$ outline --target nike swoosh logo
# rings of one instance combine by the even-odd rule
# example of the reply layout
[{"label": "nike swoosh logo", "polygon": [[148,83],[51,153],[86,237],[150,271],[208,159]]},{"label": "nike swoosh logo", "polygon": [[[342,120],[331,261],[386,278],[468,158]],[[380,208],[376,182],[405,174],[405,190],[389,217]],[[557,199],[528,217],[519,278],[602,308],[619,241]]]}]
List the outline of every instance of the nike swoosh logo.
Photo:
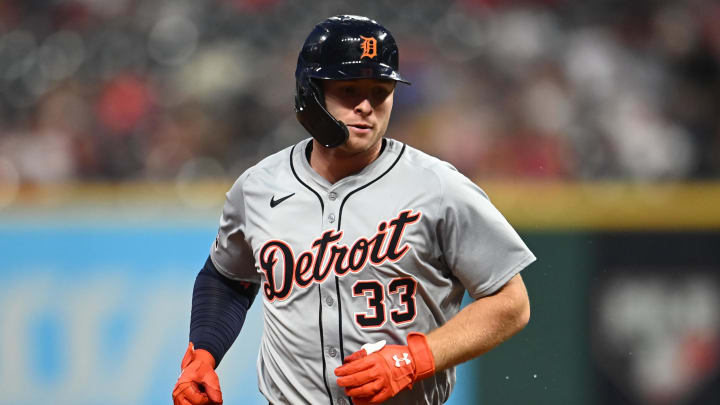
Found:
[{"label": "nike swoosh logo", "polygon": [[273,208],[275,207],[284,201],[295,195],[295,193],[293,193],[277,200],[274,199],[274,194],[272,197],[270,203],[270,207]]}]

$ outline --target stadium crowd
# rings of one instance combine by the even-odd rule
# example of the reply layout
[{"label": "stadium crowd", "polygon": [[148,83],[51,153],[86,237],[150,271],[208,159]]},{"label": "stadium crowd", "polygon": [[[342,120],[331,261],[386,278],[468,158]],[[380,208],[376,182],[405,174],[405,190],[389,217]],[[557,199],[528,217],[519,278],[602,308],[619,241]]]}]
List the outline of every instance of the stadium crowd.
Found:
[{"label": "stadium crowd", "polygon": [[262,157],[307,136],[292,114],[295,59],[309,27],[328,16],[341,13],[367,14],[392,30],[400,46],[400,69],[413,83],[398,90],[388,136],[399,139],[449,161],[470,177],[653,181],[720,178],[720,23],[720,3],[702,0],[668,1],[459,0],[444,2],[249,0],[3,0],[0,4],[0,180],[43,184],[81,180],[172,180],[181,177],[234,177]]}]

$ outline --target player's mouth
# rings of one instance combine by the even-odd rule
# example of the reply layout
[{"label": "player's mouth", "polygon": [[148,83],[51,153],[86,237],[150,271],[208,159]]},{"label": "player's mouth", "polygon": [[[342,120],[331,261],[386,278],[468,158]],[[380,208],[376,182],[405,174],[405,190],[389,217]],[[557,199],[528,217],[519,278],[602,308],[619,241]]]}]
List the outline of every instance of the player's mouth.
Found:
[{"label": "player's mouth", "polygon": [[353,131],[359,134],[364,134],[372,132],[373,126],[368,124],[359,123],[357,124],[347,124],[348,128],[352,128]]}]

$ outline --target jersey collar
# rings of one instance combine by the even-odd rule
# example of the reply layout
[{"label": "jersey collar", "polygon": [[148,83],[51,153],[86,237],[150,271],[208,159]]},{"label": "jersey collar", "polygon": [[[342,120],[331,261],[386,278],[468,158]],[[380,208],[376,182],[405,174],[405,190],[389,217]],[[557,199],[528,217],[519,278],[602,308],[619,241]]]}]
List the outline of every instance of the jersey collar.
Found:
[{"label": "jersey collar", "polygon": [[393,164],[396,159],[398,154],[402,147],[402,143],[393,139],[383,138],[383,144],[379,157],[359,172],[344,178],[333,184],[328,181],[317,173],[310,165],[308,155],[312,149],[312,138],[308,138],[298,143],[294,149],[293,156],[291,157],[301,179],[307,183],[319,188],[321,190],[350,190],[362,185],[372,180],[380,174],[387,170]]}]

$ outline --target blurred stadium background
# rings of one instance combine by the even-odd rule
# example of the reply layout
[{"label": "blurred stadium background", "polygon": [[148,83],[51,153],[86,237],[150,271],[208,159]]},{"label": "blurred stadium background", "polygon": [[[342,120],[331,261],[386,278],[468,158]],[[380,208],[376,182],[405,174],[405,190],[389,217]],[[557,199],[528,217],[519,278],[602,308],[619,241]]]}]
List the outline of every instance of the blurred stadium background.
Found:
[{"label": "blurred stadium background", "polygon": [[[720,3],[701,0],[674,1],[460,0],[446,2],[241,0],[0,0],[0,309],[0,404],[168,404],[187,338],[192,283],[214,237],[224,193],[238,174],[266,155],[306,137],[291,110],[297,52],[313,25],[328,16],[342,13],[368,15],[389,27],[400,44],[401,72],[414,83],[398,90],[388,135],[449,161],[483,187],[540,258],[524,275],[534,308],[530,326],[490,354],[463,366],[451,404],[552,404],[703,405],[720,403]],[[227,404],[264,404],[256,388],[255,361],[262,320],[257,304],[236,344],[219,368]]]}]

